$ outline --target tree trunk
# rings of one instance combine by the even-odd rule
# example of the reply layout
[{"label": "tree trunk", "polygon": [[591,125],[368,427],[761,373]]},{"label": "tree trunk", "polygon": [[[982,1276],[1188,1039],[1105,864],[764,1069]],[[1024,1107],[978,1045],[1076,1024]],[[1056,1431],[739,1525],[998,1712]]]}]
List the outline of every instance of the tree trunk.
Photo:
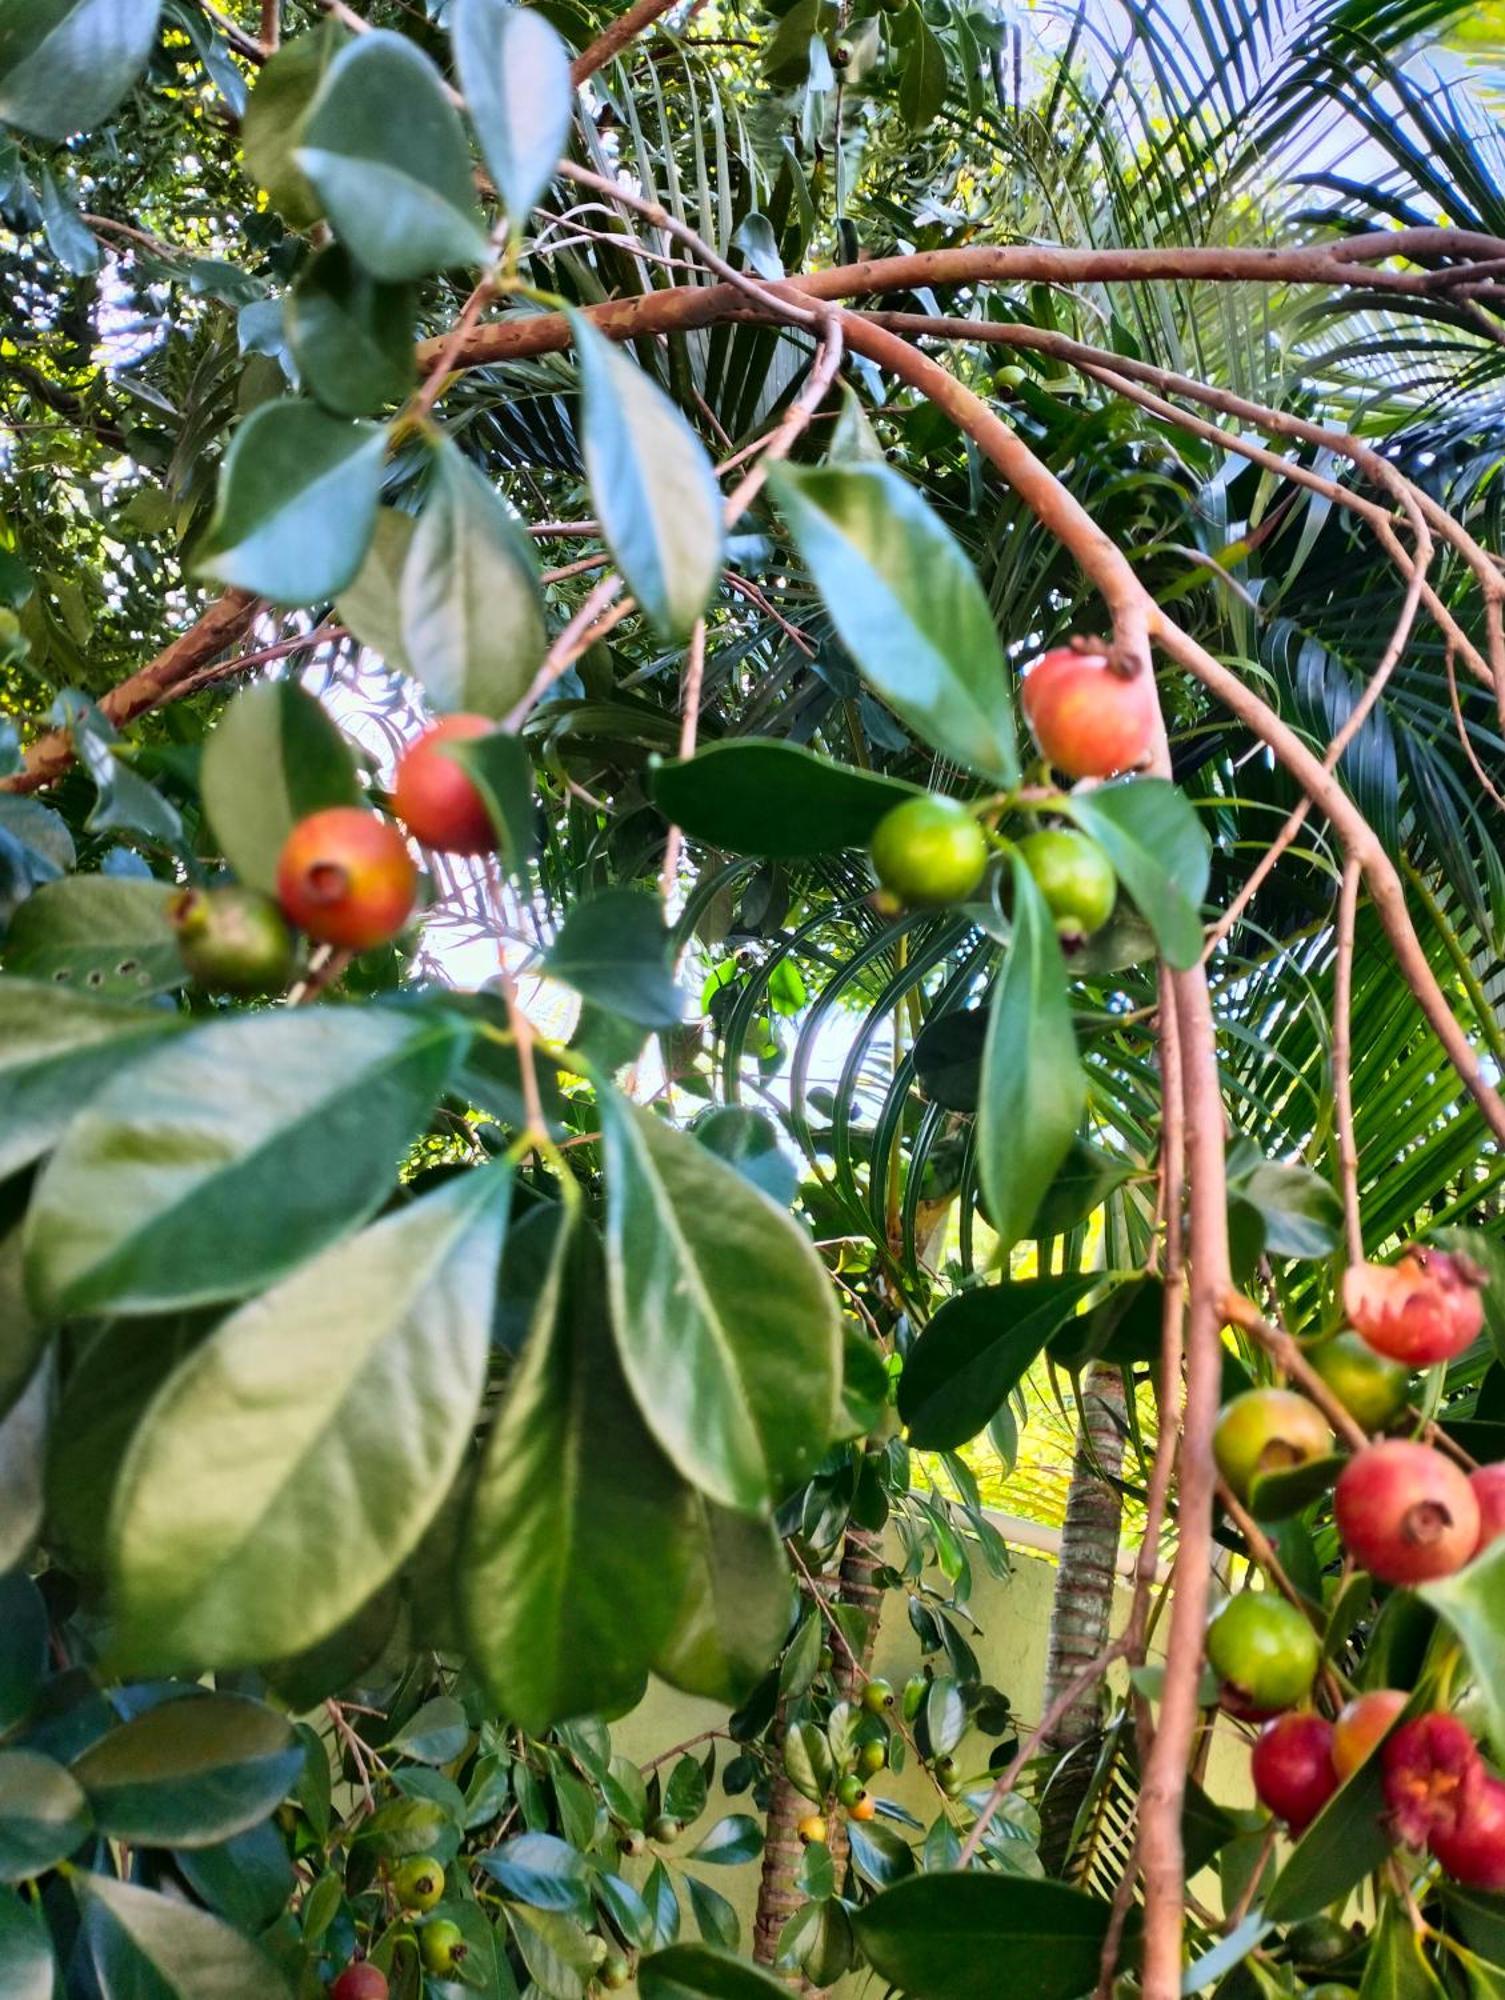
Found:
[{"label": "tree trunk", "polygon": [[[760,1964],[773,1967],[782,1929],[804,1900],[795,1885],[802,1852],[796,1825],[815,1806],[788,1781],[782,1770],[783,1710],[770,1744],[778,1764],[769,1806],[758,1901],[754,1920],[753,1957]],[[861,1609],[867,1616],[865,1643],[855,1658],[832,1636],[835,1680],[842,1699],[853,1700],[868,1674],[883,1596],[873,1579],[880,1560],[878,1536],[849,1526],[836,1582],[835,1600]],[[844,1821],[834,1812],[828,1816],[830,1851],[839,1879],[848,1855]],[[813,1991],[796,1970],[780,1974],[801,1992]]]},{"label": "tree trunk", "polygon": [[[1079,1435],[1061,1540],[1059,1567],[1052,1605],[1042,1710],[1103,1650],[1110,1631],[1123,1500],[1115,1483],[1122,1469],[1126,1428],[1125,1383],[1116,1366],[1095,1363],[1083,1381],[1084,1426]],[[1091,1779],[1094,1758],[1087,1745],[1100,1727],[1102,1689],[1093,1686],[1068,1709],[1042,1745],[1043,1754],[1063,1759],[1052,1775],[1042,1801],[1041,1857],[1049,1873],[1057,1873],[1066,1861],[1071,1831]]]}]

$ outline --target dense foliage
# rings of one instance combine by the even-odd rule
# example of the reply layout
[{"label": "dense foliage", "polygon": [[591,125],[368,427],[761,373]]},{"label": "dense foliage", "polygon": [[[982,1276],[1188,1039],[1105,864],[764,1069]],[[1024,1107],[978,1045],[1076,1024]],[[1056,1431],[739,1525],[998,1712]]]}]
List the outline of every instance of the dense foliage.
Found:
[{"label": "dense foliage", "polygon": [[[635,9],[636,39],[572,0],[217,8],[182,0],[15,0],[0,21],[0,255],[15,310],[0,356],[0,1666],[0,1991],[16,2000],[587,1993],[734,1999],[861,1970],[923,2000],[1017,1988],[1053,2000],[1141,1977],[1151,2000],[1188,1992],[1497,1993],[1505,1979],[1505,1571],[1493,1474],[1505,1458],[1500,796],[1499,397],[1505,182],[1489,21],[1437,0],[997,12],[946,0]],[[1063,1687],[1022,1740],[968,1615],[974,1571],[1008,1572],[973,1447],[1014,1465],[1029,1381],[1072,1405],[1091,1370],[1124,1375],[1122,1476],[1147,1538],[1128,1621],[1080,1678],[1101,1711],[1065,1828],[1039,1849]],[[727,1723],[638,1766],[612,1744],[652,1677],[727,1710]],[[1210,1736],[1261,1726],[1252,1773],[1270,1820],[1186,1777]],[[882,1600],[913,1634],[913,1679],[870,1677]],[[765,1856],[754,1937],[706,1872]],[[904,1766],[927,1774],[923,1819],[884,1790]],[[1211,1556],[1234,1591],[1201,1633]]]}]

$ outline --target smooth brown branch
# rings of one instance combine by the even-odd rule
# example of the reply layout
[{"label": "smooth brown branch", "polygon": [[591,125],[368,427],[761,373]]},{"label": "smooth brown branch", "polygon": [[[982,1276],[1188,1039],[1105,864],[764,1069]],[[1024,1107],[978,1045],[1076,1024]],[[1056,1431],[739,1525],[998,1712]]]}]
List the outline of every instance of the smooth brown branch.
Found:
[{"label": "smooth brown branch", "polygon": [[1340,1178],[1349,1262],[1358,1265],[1365,1259],[1359,1188],[1359,1161],[1355,1128],[1352,1083],[1352,995],[1357,903],[1362,871],[1358,860],[1351,856],[1344,865],[1338,906],[1331,1053],[1331,1063]]},{"label": "smooth brown branch", "polygon": [[622,52],[636,38],[676,5],[678,0],[634,0],[634,4],[615,20],[573,60],[571,67],[572,80],[577,87]]},{"label": "smooth brown branch", "polygon": [[1479,759],[1463,715],[1457,683],[1455,663],[1455,646],[1450,640],[1445,649],[1444,659],[1451,711],[1457,737],[1475,776],[1485,793],[1499,810],[1505,811],[1505,798],[1488,775]]}]

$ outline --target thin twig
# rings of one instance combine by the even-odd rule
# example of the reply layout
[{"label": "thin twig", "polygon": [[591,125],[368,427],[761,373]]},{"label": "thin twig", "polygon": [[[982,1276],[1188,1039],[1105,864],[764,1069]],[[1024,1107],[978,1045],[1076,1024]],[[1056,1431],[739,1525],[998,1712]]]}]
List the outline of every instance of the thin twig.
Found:
[{"label": "thin twig", "polygon": [[1352,1265],[1365,1261],[1359,1186],[1359,1167],[1352,1088],[1352,992],[1357,903],[1362,871],[1357,859],[1350,857],[1344,867],[1339,898],[1334,985],[1331,1056],[1340,1185],[1343,1199],[1348,1255]]}]

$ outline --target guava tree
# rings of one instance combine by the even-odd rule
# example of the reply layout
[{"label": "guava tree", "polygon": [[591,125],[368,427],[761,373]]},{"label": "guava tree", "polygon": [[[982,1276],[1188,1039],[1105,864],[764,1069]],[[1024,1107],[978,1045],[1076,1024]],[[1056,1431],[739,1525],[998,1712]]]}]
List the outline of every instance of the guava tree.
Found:
[{"label": "guava tree", "polygon": [[[1505,162],[1488,124],[1488,37],[1447,54],[1441,0],[1263,7],[1241,20],[1083,7],[1030,29],[948,1],[714,9],[268,4],[246,19],[188,0],[15,0],[0,23],[4,252],[19,324],[7,343],[0,915],[0,1951],[7,1995],[494,1994],[750,1995],[863,1971],[923,2000],[1022,1986],[1047,2000],[1111,1988],[1496,1992],[1505,1978],[1505,1600],[1499,936],[1505,577],[1495,559]],[[1059,1619],[1050,1698],[1024,1730],[981,1666],[965,1610],[973,1566],[1007,1564],[964,1448],[1017,1454],[1020,1389],[1039,1374],[1122,1385],[1111,1449],[1084,1419],[1080,1480],[1124,1488],[1142,1541],[1129,1609],[1073,1654]],[[639,1766],[612,1746],[651,1676],[724,1706],[728,1722]],[[1257,1823],[1190,1776],[1213,1729],[1248,1736]],[[908,1614],[916,1671],[898,1690],[870,1673],[883,1598]],[[704,1871],[764,1856],[753,1938]],[[928,1818],[886,1796],[883,1772],[922,1770]],[[685,1850],[713,1787],[728,1808]]]}]

